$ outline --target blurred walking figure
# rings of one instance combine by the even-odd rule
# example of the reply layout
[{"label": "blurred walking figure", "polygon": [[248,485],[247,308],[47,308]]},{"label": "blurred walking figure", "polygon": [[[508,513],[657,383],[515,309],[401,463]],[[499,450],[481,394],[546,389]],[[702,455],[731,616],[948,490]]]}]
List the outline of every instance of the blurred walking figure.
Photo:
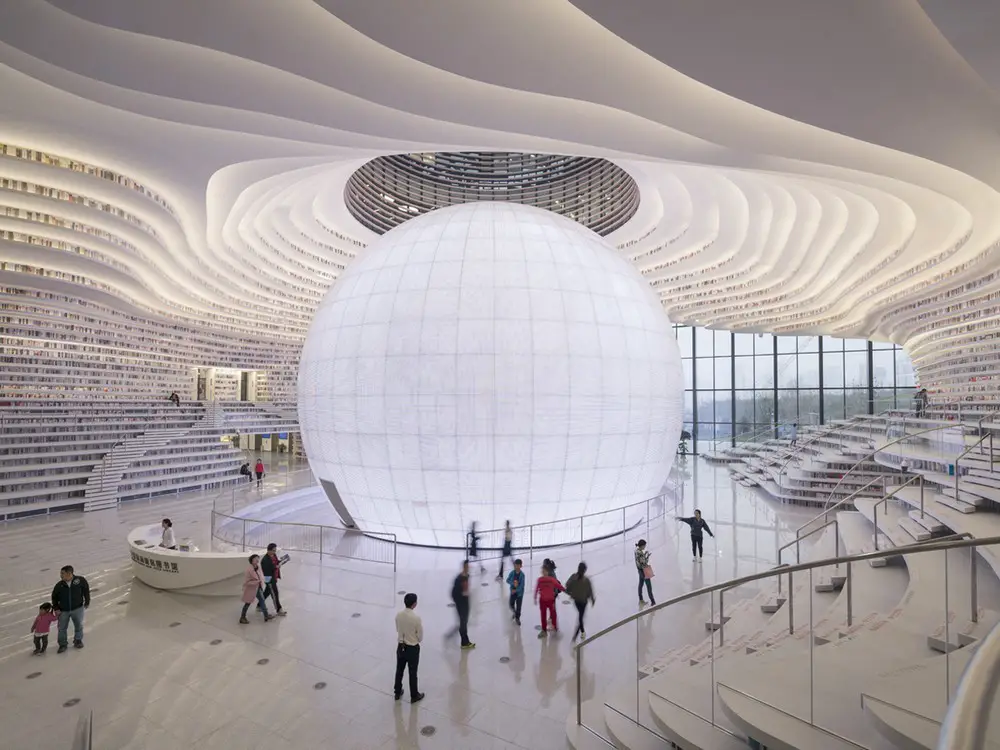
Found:
[{"label": "blurred walking figure", "polygon": [[700,510],[696,509],[694,517],[678,517],[677,520],[690,526],[691,532],[691,538],[693,561],[701,561],[703,554],[703,532],[707,533],[714,538],[714,535],[707,524],[702,517]]},{"label": "blurred walking figure", "polygon": [[575,641],[578,636],[586,638],[584,623],[584,616],[588,603],[596,604],[591,581],[586,575],[587,565],[581,561],[576,572],[569,577],[565,589],[575,603],[578,613],[578,624],[571,640]]},{"label": "blurred walking figure", "polygon": [[479,562],[480,570],[481,572],[485,572],[485,566],[482,565],[478,558],[478,550],[479,536],[477,532],[477,526],[476,522],[472,522],[468,536],[467,548],[468,554],[468,559],[471,561]]},{"label": "blurred walking figure", "polygon": [[505,558],[512,557],[512,546],[513,530],[508,519],[505,524],[503,546],[500,561],[499,572],[496,580],[500,581],[503,580]]},{"label": "blurred walking figure", "polygon": [[647,545],[646,540],[640,539],[637,543],[635,549],[635,562],[638,572],[638,593],[640,606],[645,605],[645,601],[643,597],[643,584],[645,583],[646,588],[649,598],[651,604],[655,605],[655,601],[652,590],[651,579],[653,576],[653,570],[649,563],[649,559],[652,554],[646,549]]},{"label": "blurred walking figure", "polygon": [[469,561],[464,559],[461,571],[454,580],[451,592],[451,597],[456,609],[458,617],[458,625],[444,637],[448,638],[453,637],[457,632],[460,636],[462,649],[467,650],[475,648],[476,644],[471,642],[468,635],[468,623],[470,611],[469,584]]},{"label": "blurred walking figure", "polygon": [[547,634],[547,613],[551,622],[553,631],[558,633],[558,622],[555,604],[557,594],[564,591],[564,587],[554,576],[551,569],[547,567],[542,567],[542,574],[537,580],[534,595],[534,601],[539,606],[541,619],[541,630],[538,637],[543,639]]},{"label": "blurred walking figure", "polygon": [[506,581],[509,587],[510,592],[509,599],[509,604],[512,614],[512,619],[517,625],[521,625],[520,619],[526,580],[522,568],[522,559],[515,559],[513,565],[513,570],[509,572]]}]

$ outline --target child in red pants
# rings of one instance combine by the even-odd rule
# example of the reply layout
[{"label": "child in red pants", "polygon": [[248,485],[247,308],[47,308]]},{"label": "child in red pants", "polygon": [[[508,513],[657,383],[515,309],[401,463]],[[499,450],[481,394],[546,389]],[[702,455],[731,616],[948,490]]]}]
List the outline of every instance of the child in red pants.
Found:
[{"label": "child in red pants", "polygon": [[558,632],[557,615],[555,605],[556,595],[564,590],[563,586],[552,574],[549,568],[543,566],[542,574],[537,580],[534,595],[535,603],[539,605],[541,618],[541,630],[538,637],[543,639],[547,634],[547,622],[546,613],[548,612],[551,619],[553,631]]}]

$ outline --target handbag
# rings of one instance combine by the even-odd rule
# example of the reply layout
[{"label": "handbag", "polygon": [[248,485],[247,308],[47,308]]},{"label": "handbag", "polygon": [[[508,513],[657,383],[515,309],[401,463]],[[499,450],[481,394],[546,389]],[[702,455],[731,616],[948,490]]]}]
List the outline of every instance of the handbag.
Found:
[{"label": "handbag", "polygon": [[654,571],[650,565],[646,565],[643,569],[643,575],[645,579],[650,579],[654,577]]}]

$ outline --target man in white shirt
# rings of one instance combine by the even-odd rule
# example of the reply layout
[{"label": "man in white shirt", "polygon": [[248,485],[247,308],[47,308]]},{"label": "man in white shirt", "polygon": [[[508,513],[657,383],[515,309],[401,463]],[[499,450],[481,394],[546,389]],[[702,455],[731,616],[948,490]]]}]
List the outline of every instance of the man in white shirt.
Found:
[{"label": "man in white shirt", "polygon": [[403,695],[402,680],[404,670],[408,668],[409,672],[409,684],[411,703],[419,702],[425,695],[418,691],[417,672],[419,660],[420,649],[423,633],[421,618],[414,612],[417,602],[417,595],[413,593],[407,593],[404,598],[405,609],[396,614],[397,644],[397,663],[394,686],[394,696],[397,701]]}]

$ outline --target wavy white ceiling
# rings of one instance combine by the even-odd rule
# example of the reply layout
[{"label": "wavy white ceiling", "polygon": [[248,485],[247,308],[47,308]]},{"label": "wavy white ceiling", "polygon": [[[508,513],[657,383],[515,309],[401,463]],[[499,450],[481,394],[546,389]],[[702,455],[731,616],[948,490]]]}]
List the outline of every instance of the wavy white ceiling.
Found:
[{"label": "wavy white ceiling", "polygon": [[[957,392],[969,378],[968,354],[991,361],[982,335],[995,330],[1000,205],[1000,56],[994,43],[1000,16],[988,0],[957,4],[939,0],[845,0],[836,3],[766,0],[750,4],[710,0],[508,0],[502,3],[464,0],[303,0],[166,3],[159,0],[12,0],[0,7],[0,140],[114,169],[154,190],[170,208],[104,186],[104,199],[140,220],[127,229],[90,208],[77,211],[130,243],[101,258],[3,245],[1,258],[97,280],[79,294],[117,297],[134,310],[233,336],[297,347],[322,292],[373,236],[351,217],[341,201],[344,182],[364,160],[383,153],[437,150],[526,150],[605,156],[632,173],[644,200],[635,218],[610,237],[648,278],[674,320],[726,328],[890,338],[909,347],[923,379]],[[0,158],[0,175],[99,197],[95,179]],[[3,205],[68,217],[66,203],[3,192]],[[92,231],[79,244],[95,248]]]}]

